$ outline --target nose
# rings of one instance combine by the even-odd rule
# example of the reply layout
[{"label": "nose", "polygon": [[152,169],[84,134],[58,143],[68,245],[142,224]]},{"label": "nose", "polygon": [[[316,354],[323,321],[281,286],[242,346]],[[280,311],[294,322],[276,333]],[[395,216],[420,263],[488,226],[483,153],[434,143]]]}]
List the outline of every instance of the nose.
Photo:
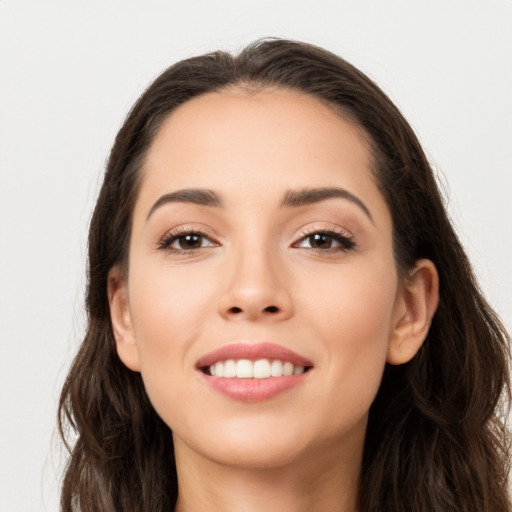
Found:
[{"label": "nose", "polygon": [[290,281],[278,255],[269,250],[249,248],[236,254],[226,262],[222,290],[219,302],[219,314],[226,319],[256,321],[262,320],[269,321],[278,321],[285,320],[293,315],[293,303],[290,291]]}]

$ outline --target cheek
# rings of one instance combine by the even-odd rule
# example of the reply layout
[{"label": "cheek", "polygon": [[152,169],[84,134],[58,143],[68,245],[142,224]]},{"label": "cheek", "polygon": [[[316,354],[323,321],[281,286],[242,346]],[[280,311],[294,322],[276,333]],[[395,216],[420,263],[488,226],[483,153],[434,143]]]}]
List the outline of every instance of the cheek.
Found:
[{"label": "cheek", "polygon": [[190,269],[177,270],[166,268],[145,268],[133,266],[137,270],[130,275],[129,285],[131,318],[140,358],[141,373],[149,395],[156,408],[160,400],[169,399],[168,395],[181,384],[175,377],[191,371],[193,367],[191,352],[195,341],[200,337],[212,303],[213,283],[205,279],[201,272],[194,272]]},{"label": "cheek", "polygon": [[331,269],[327,268],[324,272],[315,271],[315,280],[303,279],[301,296],[307,301],[303,309],[310,312],[310,319],[326,331],[327,335],[341,343],[358,340],[359,345],[388,339],[398,285],[398,281],[393,259],[380,256],[365,260],[343,267]]},{"label": "cheek", "polygon": [[[199,328],[199,321],[204,315],[204,308],[211,303],[210,291],[214,288],[211,272],[205,276],[204,271],[190,268],[172,268],[162,264],[144,267],[134,265],[136,271],[130,274],[129,287],[130,309],[135,331],[143,345],[158,340],[158,332],[167,335],[178,330]],[[176,337],[181,337],[183,333],[177,335]]]},{"label": "cheek", "polygon": [[[394,266],[379,264],[356,270],[352,268],[324,280],[325,286],[316,286],[311,292],[308,310],[310,321],[317,327],[317,335],[322,341],[327,350],[325,365],[329,382],[329,401],[337,405],[333,410],[333,421],[337,418],[336,411],[343,415],[348,409],[355,412],[354,418],[362,417],[369,408],[379,388],[386,360],[388,346],[392,332],[393,318],[397,287],[397,279]],[[320,284],[317,278],[316,285]]]}]

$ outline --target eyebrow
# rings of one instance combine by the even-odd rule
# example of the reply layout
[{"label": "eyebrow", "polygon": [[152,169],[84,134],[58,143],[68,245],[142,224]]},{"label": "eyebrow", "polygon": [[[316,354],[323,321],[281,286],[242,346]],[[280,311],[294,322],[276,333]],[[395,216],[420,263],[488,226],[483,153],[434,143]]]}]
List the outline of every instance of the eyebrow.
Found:
[{"label": "eyebrow", "polygon": [[149,211],[146,220],[150,218],[154,211],[165,204],[178,202],[195,204],[197,205],[211,207],[222,207],[222,199],[218,194],[211,190],[205,189],[191,188],[189,189],[183,189],[163,195],[155,202]]},{"label": "eyebrow", "polygon": [[[324,187],[320,188],[309,188],[287,191],[281,203],[281,207],[300,207],[319,202],[333,198],[339,198],[347,200],[359,207],[369,218],[373,222],[372,216],[369,210],[362,200],[347,190],[339,187]],[[146,220],[148,220],[155,210],[166,204],[179,202],[218,208],[223,206],[223,202],[221,196],[212,190],[195,188],[188,188],[165,194],[158,199],[153,205],[149,211]]]},{"label": "eyebrow", "polygon": [[360,208],[373,223],[373,218],[368,208],[363,201],[353,194],[345,189],[337,187],[324,187],[322,188],[308,188],[297,190],[291,190],[286,193],[281,205],[284,207],[298,207],[316,203],[333,198],[339,198],[347,200],[351,202]]}]

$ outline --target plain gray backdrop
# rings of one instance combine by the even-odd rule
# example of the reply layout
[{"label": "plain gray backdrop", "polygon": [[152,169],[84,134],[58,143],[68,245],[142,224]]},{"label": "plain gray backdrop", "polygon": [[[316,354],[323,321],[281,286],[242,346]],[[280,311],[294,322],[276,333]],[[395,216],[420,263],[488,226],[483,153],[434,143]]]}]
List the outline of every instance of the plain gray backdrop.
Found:
[{"label": "plain gray backdrop", "polygon": [[216,49],[237,50],[250,41],[265,36],[279,36],[313,42],[343,56],[374,78],[398,105],[414,127],[439,176],[454,223],[470,255],[484,291],[510,329],[512,325],[512,0],[308,0],[210,1],[104,0],[0,0],[0,451],[0,512],[31,512],[56,511],[63,451],[55,435],[56,406],[61,383],[84,330],[83,301],[87,226],[108,152],[118,128],[132,103],[158,73],[177,59]]}]

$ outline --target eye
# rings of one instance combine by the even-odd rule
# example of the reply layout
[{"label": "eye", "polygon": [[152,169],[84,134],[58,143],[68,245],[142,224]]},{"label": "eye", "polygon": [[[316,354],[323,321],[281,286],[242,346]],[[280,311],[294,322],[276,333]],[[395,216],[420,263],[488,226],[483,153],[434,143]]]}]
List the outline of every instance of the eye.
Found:
[{"label": "eye", "polygon": [[352,239],[348,236],[344,234],[332,231],[320,231],[308,234],[299,239],[299,241],[294,244],[294,247],[312,249],[318,251],[346,251],[352,249],[355,245]]},{"label": "eye", "polygon": [[214,247],[219,245],[217,243],[203,233],[192,231],[186,231],[184,232],[172,232],[167,234],[158,244],[158,248],[174,252],[179,252],[184,253],[198,250],[207,247]]}]

